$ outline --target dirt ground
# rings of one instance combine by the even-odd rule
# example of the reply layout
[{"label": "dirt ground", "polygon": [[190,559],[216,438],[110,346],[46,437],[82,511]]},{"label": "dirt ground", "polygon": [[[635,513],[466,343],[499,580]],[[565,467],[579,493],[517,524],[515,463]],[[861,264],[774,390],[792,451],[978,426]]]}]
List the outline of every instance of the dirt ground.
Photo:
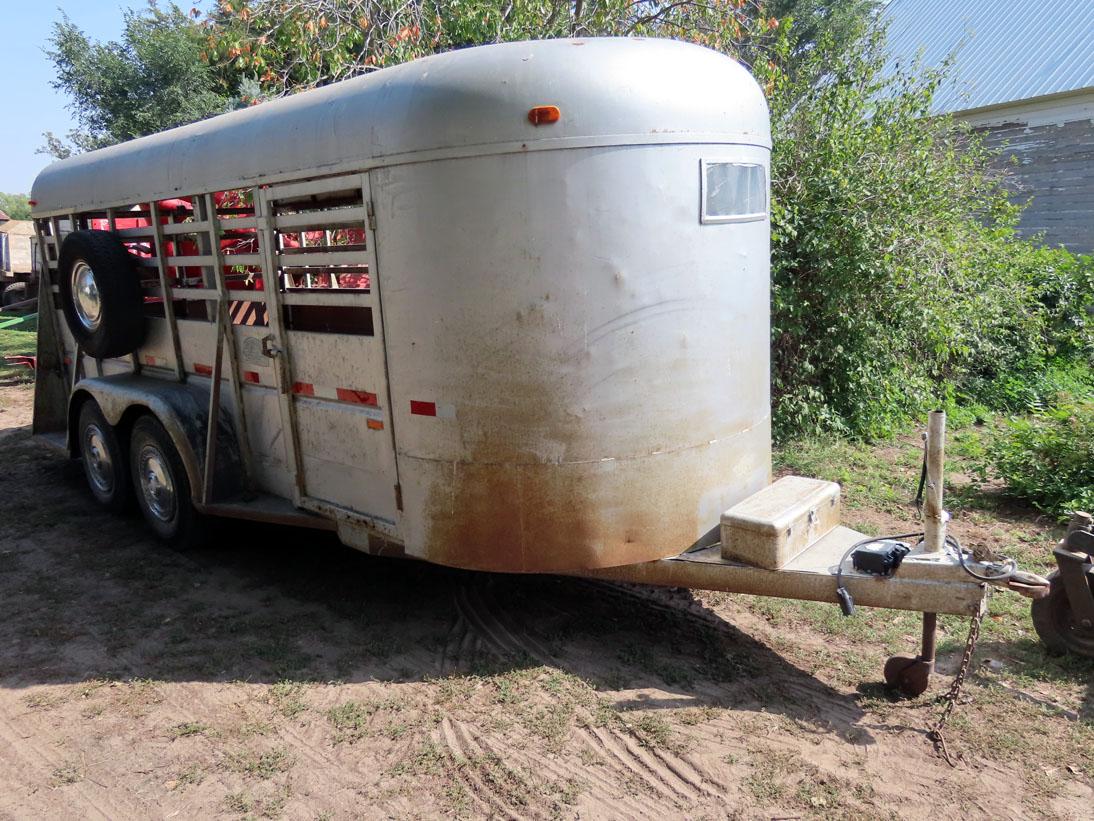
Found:
[{"label": "dirt ground", "polygon": [[[29,438],[30,386],[0,387],[0,758],[0,818],[178,818],[217,817],[354,818],[459,816],[601,818],[686,816],[696,818],[1090,818],[1094,799],[1094,666],[1046,658],[1029,633],[1026,604],[996,598],[968,688],[947,735],[956,768],[937,757],[924,733],[950,680],[938,674],[928,695],[910,702],[893,700],[879,684],[881,664],[889,653],[916,651],[917,617],[878,611],[843,620],[834,607],[705,594],[676,608],[573,579],[486,576],[364,556],[317,535],[238,525],[222,528],[210,548],[184,555],[152,540],[138,517],[112,517],[93,505],[79,468]],[[958,516],[973,534],[999,531],[1047,555],[1052,530],[1032,519],[1011,521]],[[941,669],[953,673],[965,638],[966,622],[944,618]],[[887,526],[896,517],[884,509],[851,505],[848,518]]]}]

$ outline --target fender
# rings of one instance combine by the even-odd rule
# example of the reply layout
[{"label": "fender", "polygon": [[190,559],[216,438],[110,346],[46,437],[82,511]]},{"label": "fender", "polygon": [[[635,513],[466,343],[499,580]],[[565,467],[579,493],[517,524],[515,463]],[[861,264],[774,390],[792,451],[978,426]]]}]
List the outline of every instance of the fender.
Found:
[{"label": "fender", "polygon": [[[192,502],[201,509],[203,494],[203,475],[210,390],[202,386],[128,373],[106,376],[83,378],[73,389],[68,406],[68,450],[73,459],[79,456],[76,428],[82,403],[91,397],[98,403],[107,421],[118,430],[119,437],[128,459],[128,431],[137,417],[150,412],[164,427],[180,455],[190,483]],[[237,442],[231,420],[222,407],[217,430],[217,464],[214,476],[214,499],[228,498],[241,491],[241,468]]]}]

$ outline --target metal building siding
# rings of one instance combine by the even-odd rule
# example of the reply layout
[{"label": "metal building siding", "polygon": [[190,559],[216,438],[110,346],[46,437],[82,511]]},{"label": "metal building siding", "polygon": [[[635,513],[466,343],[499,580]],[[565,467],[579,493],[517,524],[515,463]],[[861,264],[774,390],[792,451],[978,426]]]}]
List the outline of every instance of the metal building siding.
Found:
[{"label": "metal building siding", "polygon": [[1094,253],[1094,122],[1088,119],[1069,122],[1062,125],[1048,124],[1029,126],[1021,122],[1000,124],[977,129],[983,135],[987,146],[1003,150],[998,164],[1011,171],[1010,184],[1015,193],[1014,200],[1029,203],[1022,214],[1018,229],[1027,237],[1042,235],[1044,243],[1051,246],[1062,245],[1074,253]]},{"label": "metal building siding", "polygon": [[1034,5],[1025,0],[910,0],[892,0],[880,15],[887,28],[888,72],[898,64],[905,66],[921,57],[926,66],[939,66],[953,53],[955,62],[949,80],[938,90],[933,107],[934,114],[965,111],[1094,87],[1094,2],[1090,0],[1050,0]]}]

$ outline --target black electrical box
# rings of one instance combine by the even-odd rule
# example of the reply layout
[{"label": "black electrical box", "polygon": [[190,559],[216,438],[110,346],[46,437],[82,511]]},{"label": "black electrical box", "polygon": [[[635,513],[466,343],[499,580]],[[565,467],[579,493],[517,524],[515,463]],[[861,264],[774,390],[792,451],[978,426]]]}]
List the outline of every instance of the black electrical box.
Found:
[{"label": "black electrical box", "polygon": [[880,540],[855,549],[852,554],[852,565],[856,571],[882,576],[890,576],[895,572],[911,549],[907,543],[891,540]]}]

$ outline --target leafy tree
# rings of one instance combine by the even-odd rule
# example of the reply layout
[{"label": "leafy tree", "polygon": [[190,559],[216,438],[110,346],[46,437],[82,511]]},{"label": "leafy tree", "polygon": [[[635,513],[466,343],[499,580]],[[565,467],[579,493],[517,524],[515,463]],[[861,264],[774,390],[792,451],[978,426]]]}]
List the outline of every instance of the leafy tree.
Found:
[{"label": "leafy tree", "polygon": [[853,46],[861,39],[863,32],[883,4],[882,0],[768,0],[766,6],[767,12],[780,20],[788,19],[791,23],[790,49],[786,57],[786,67],[792,69],[803,62],[822,40],[828,49],[836,53],[840,53]]},{"label": "leafy tree", "polygon": [[55,24],[47,52],[55,67],[56,77],[52,86],[69,96],[78,127],[68,133],[67,141],[47,132],[44,152],[56,157],[94,149],[198,120],[231,109],[237,85],[223,75],[216,75],[201,58],[205,37],[202,26],[172,3],[163,9],[151,0],[145,9],[125,11],[123,35],[119,41],[92,42],[66,15]]},{"label": "leafy tree", "polygon": [[[969,129],[947,118],[930,117],[931,100],[942,74],[930,71],[883,76],[882,31],[871,29],[849,47],[836,45],[834,35],[825,35],[792,72],[793,44],[785,37],[776,49],[776,59],[757,68],[768,90],[775,136],[772,160],[772,341],[775,426],[783,435],[830,430],[857,435],[880,435],[931,404],[957,399],[1010,406],[1008,396],[1042,395],[1051,388],[1045,377],[1059,356],[1088,357],[1094,329],[1078,322],[1089,302],[1090,265],[1062,251],[1048,251],[1016,236],[1017,208],[1009,202],[1003,174],[993,170],[992,156]],[[997,388],[1011,379],[1022,385],[1002,393]]]},{"label": "leafy tree", "polygon": [[571,36],[626,35],[659,36],[687,39],[736,55],[751,54],[778,23],[763,12],[757,0],[724,0],[717,2],[636,3],[631,0],[589,0],[570,3],[559,0],[460,0],[405,3],[392,0],[221,0],[207,19],[207,58],[225,77],[244,75],[255,79],[265,96],[276,96],[304,88],[318,86],[436,52],[486,43]]},{"label": "leafy tree", "polygon": [[18,193],[6,193],[0,192],[0,210],[4,211],[11,219],[18,220],[23,220],[30,219],[31,210],[26,194]]}]

